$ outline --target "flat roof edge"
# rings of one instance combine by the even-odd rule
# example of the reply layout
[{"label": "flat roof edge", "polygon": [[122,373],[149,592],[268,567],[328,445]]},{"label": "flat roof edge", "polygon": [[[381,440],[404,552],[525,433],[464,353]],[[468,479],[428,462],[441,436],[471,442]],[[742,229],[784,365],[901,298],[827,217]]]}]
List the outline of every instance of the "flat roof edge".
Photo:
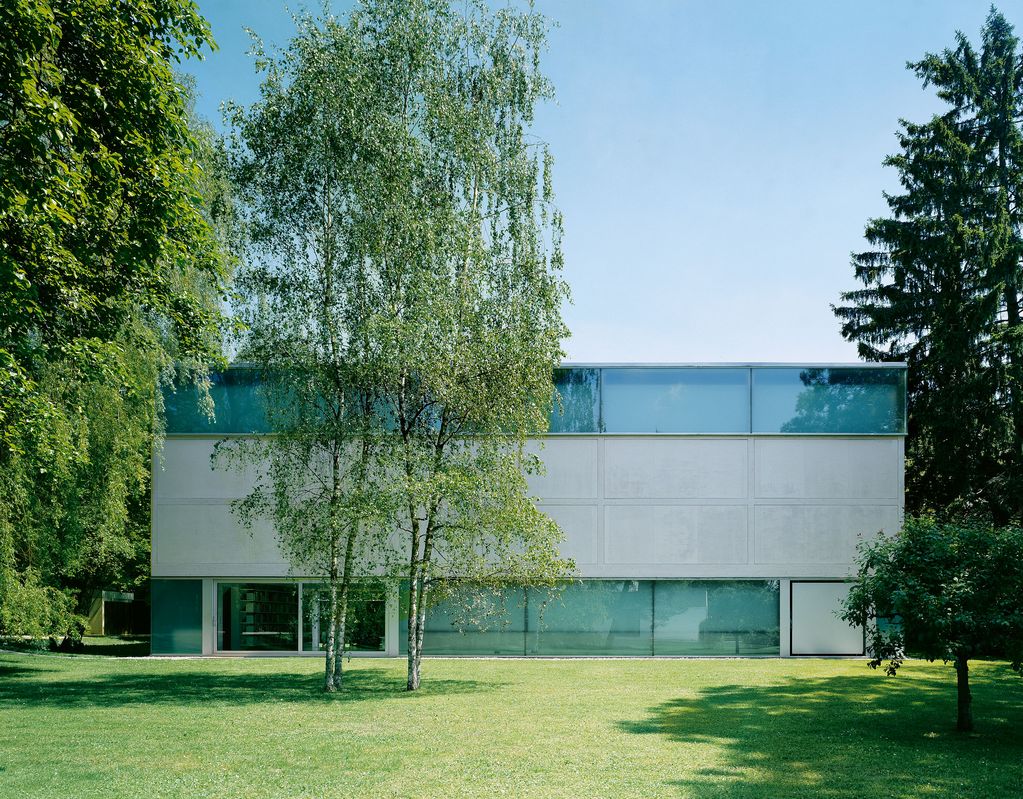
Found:
[{"label": "flat roof edge", "polygon": [[[810,368],[815,369],[832,368],[855,369],[872,369],[885,368],[908,369],[908,363],[904,361],[880,362],[644,362],[634,361],[628,362],[562,361],[559,368]],[[250,369],[259,367],[256,363],[239,361],[229,364],[228,369]]]}]

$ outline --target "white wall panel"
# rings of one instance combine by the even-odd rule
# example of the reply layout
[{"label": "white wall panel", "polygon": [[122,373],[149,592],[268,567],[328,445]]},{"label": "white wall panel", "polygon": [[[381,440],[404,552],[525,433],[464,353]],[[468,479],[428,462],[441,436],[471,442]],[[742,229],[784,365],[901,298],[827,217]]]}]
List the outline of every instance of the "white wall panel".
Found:
[{"label": "white wall panel", "polygon": [[613,505],[606,508],[606,563],[611,564],[728,564],[745,563],[747,559],[747,506],[718,505],[710,506],[688,505]]},{"label": "white wall panel", "polygon": [[899,510],[898,506],[842,505],[760,505],[755,507],[755,562],[761,564],[852,564],[857,543],[861,540],[872,537],[880,530],[894,531],[899,523]]},{"label": "white wall panel", "polygon": [[791,581],[791,653],[795,655],[862,655],[864,651],[863,631],[861,627],[849,625],[835,615],[849,591],[849,584],[840,582],[815,582]]},{"label": "white wall panel", "polygon": [[561,555],[575,560],[577,566],[593,565],[600,561],[600,531],[597,505],[544,505],[540,508],[560,526],[566,536],[560,547]]},{"label": "white wall panel", "polygon": [[251,533],[238,523],[227,504],[165,504],[156,506],[153,521],[153,576],[172,576],[212,574],[266,574],[268,570],[274,574],[287,575],[288,567],[268,523],[255,525]]},{"label": "white wall panel", "polygon": [[702,439],[648,437],[644,438],[608,438],[605,442],[605,497],[610,498],[651,498],[730,499],[745,498],[747,494],[747,441],[743,439]]},{"label": "white wall panel", "polygon": [[899,495],[899,477],[902,466],[898,439],[821,439],[801,438],[767,438],[755,440],[756,498],[831,499],[897,499]]},{"label": "white wall panel", "polygon": [[597,498],[599,491],[599,480],[600,476],[598,459],[600,442],[597,438],[566,438],[549,438],[541,449],[536,443],[531,443],[530,450],[540,456],[546,467],[546,475],[531,475],[528,481],[532,495],[548,499]]},{"label": "white wall panel", "polygon": [[244,470],[228,469],[223,465],[214,470],[210,461],[215,441],[207,439],[170,439],[165,440],[162,455],[157,457],[155,466],[154,491],[157,503],[167,499],[210,498],[236,498],[244,496],[251,490],[254,480],[255,470],[250,467]]}]

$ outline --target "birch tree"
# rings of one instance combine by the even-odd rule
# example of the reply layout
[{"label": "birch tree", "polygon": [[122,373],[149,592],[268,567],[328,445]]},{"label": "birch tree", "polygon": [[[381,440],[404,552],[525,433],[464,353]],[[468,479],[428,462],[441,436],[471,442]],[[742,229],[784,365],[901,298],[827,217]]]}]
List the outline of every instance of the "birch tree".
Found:
[{"label": "birch tree", "polygon": [[[366,0],[345,19],[302,17],[297,37],[281,52],[256,56],[267,73],[259,103],[234,115],[240,144],[239,181],[247,189],[257,262],[240,281],[252,310],[246,356],[257,361],[279,385],[274,438],[248,444],[269,460],[266,489],[241,508],[273,513],[284,545],[295,556],[340,551],[342,598],[353,553],[363,551],[384,572],[392,552],[401,553],[407,582],[408,690],[418,689],[427,607],[456,584],[460,596],[513,582],[549,584],[572,567],[558,556],[559,529],[530,499],[526,476],[542,466],[526,448],[528,435],[546,431],[565,328],[560,313],[568,291],[560,275],[562,223],[552,198],[549,152],[530,131],[536,104],[552,95],[538,65],[547,23],[530,9],[490,11],[481,2],[455,8],[444,0]],[[326,457],[343,475],[335,490],[310,489],[296,476]],[[333,535],[341,529],[369,536],[363,549]]]},{"label": "birch tree", "polygon": [[554,391],[552,375],[562,356],[560,341],[566,333],[560,312],[568,291],[561,277],[561,216],[553,204],[550,153],[530,130],[536,105],[552,96],[551,86],[538,67],[548,23],[531,9],[491,11],[481,2],[455,8],[443,0],[383,1],[365,3],[347,24],[366,45],[374,95],[381,103],[374,118],[369,175],[360,188],[373,211],[373,264],[383,303],[373,329],[380,348],[380,402],[388,421],[387,445],[381,448],[398,512],[395,517],[407,557],[408,691],[419,688],[427,608],[455,580],[462,595],[475,585],[487,590],[507,582],[549,584],[572,567],[558,556],[559,529],[529,498],[525,476],[540,469],[540,461],[525,449],[528,435],[546,430]]},{"label": "birch tree", "polygon": [[262,519],[270,520],[293,570],[300,574],[326,575],[328,600],[324,690],[332,692],[341,687],[348,606],[354,580],[378,570],[381,549],[372,539],[387,532],[386,492],[374,491],[378,471],[375,456],[375,394],[368,310],[375,302],[363,256],[364,233],[352,190],[358,180],[364,102],[359,100],[364,85],[360,45],[337,27],[330,38],[310,17],[299,17],[298,34],[283,52],[271,56],[256,42],[257,64],[265,71],[260,100],[248,108],[227,107],[235,131],[233,161],[248,227],[248,260],[237,281],[247,332],[240,345],[240,356],[261,370],[261,390],[272,435],[222,442],[215,457],[255,472],[253,492],[235,504],[235,511],[247,527]]}]

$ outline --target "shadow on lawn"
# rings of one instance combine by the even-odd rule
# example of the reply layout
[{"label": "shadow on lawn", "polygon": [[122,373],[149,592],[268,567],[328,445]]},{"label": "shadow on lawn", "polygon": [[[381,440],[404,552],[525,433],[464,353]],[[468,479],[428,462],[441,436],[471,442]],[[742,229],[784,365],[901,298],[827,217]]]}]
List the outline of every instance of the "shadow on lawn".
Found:
[{"label": "shadow on lawn", "polygon": [[899,796],[976,797],[1020,795],[1023,784],[1023,689],[1017,677],[992,670],[986,678],[976,679],[973,692],[977,732],[971,735],[956,734],[954,672],[886,678],[878,674],[797,679],[771,686],[728,685],[705,689],[693,698],[679,698],[652,708],[644,720],[619,722],[620,729],[629,733],[659,735],[681,744],[709,744],[718,754],[699,768],[692,768],[693,750],[680,750],[681,768],[694,776],[669,781],[683,796],[748,797],[832,797]]},{"label": "shadow on lawn", "polygon": [[226,673],[196,665],[169,673],[108,671],[93,678],[64,680],[53,676],[63,670],[43,662],[27,668],[0,663],[0,711],[4,706],[103,707],[120,707],[128,705],[185,705],[213,703],[236,705],[267,703],[301,703],[412,698],[472,692],[477,693],[499,687],[496,683],[471,680],[425,679],[421,691],[415,694],[404,691],[404,674],[389,673],[374,669],[348,670],[344,677],[344,688],[339,694],[329,695],[322,692],[322,673],[285,671]]}]

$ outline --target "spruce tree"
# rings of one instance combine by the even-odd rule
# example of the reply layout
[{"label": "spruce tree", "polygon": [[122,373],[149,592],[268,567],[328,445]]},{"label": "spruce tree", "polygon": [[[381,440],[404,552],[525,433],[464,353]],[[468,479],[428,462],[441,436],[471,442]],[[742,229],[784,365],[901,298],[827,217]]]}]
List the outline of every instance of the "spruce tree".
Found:
[{"label": "spruce tree", "polygon": [[864,288],[844,293],[835,312],[843,322],[843,336],[858,343],[861,357],[876,361],[905,359],[909,364],[908,509],[981,513],[1002,521],[1020,516],[1023,463],[1023,363],[1019,290],[1023,215],[1018,198],[1023,187],[1020,120],[1023,110],[1019,42],[1005,18],[993,9],[984,26],[979,50],[960,32],[955,47],[908,65],[949,107],[922,125],[903,121],[899,136],[900,152],[884,161],[898,171],[903,193],[885,196],[892,215],[869,221],[865,234],[871,250],[853,256],[855,275]]}]

